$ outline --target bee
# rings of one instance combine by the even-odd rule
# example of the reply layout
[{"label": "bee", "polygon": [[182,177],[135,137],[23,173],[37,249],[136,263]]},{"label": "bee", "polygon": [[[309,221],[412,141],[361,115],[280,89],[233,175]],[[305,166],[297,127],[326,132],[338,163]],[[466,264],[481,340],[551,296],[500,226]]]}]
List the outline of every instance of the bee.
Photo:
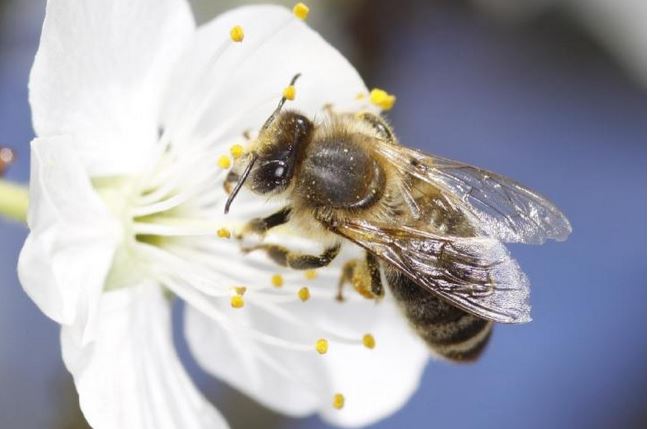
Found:
[{"label": "bee", "polygon": [[435,354],[452,361],[472,361],[479,357],[489,340],[494,323],[522,323],[530,321],[529,280],[502,243],[540,244],[549,239],[564,241],[571,232],[570,223],[556,206],[540,195],[506,177],[462,163],[426,154],[400,145],[392,129],[381,116],[367,112],[353,114],[328,112],[326,119],[318,125],[298,111],[281,110],[286,98],[282,98],[278,106],[262,127],[250,152],[239,159],[225,182],[230,194],[225,206],[225,214],[244,183],[253,193],[266,196],[283,195],[288,205],[270,216],[250,221],[242,232],[263,235],[273,228],[288,223],[319,237],[327,244],[320,255],[303,254],[280,245],[262,243],[245,250],[263,250],[278,264],[300,270],[326,266],[336,257],[344,239],[365,249],[365,258],[348,262],[343,266],[337,298],[343,300],[342,287],[349,282],[364,297],[378,299],[384,295],[383,279],[412,327]]}]

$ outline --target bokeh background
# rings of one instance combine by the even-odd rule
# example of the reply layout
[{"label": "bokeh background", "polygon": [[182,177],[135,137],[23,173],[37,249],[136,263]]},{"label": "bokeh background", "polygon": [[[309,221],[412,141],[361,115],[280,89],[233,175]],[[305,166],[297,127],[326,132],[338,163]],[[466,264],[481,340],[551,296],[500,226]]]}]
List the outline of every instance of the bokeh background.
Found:
[{"label": "bokeh background", "polygon": [[[537,247],[513,246],[512,250],[533,282],[533,323],[522,326],[499,326],[483,359],[471,366],[459,366],[430,362],[418,392],[400,412],[377,424],[375,428],[645,428],[646,422],[646,0],[494,0],[463,1],[313,0],[310,23],[355,63],[369,86],[383,87],[398,95],[398,102],[389,115],[403,143],[433,153],[475,164],[509,175],[551,197],[567,213],[575,230],[569,241]],[[57,326],[38,311],[19,287],[15,271],[18,252],[27,233],[23,227],[0,220],[0,428],[87,428],[79,409],[72,381],[61,362]],[[0,0],[0,144],[14,148],[19,158],[6,177],[23,182],[28,180],[28,143],[33,135],[27,98],[28,74],[37,46],[44,10],[43,0]],[[176,325],[177,347],[193,378],[235,428],[326,428],[317,417],[297,420],[284,418],[264,409],[204,373],[192,359]],[[201,23],[239,1],[195,0],[193,6]],[[177,306],[175,315],[178,326],[182,308]]]}]

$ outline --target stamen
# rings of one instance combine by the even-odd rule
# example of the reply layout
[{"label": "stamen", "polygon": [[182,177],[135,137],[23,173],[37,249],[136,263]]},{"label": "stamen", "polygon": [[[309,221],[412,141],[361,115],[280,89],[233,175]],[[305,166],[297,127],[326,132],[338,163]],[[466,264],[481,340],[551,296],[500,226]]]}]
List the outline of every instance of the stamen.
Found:
[{"label": "stamen", "polygon": [[300,2],[293,7],[293,14],[298,18],[304,21],[307,17],[310,9],[304,3]]},{"label": "stamen", "polygon": [[376,344],[375,342],[375,338],[370,334],[365,334],[362,339],[362,342],[365,347],[369,349],[374,349]]},{"label": "stamen", "polygon": [[291,85],[284,88],[282,96],[286,99],[292,101],[295,99],[296,92],[295,85]]},{"label": "stamen", "polygon": [[345,399],[344,395],[340,393],[336,393],[333,397],[333,399],[332,404],[334,408],[339,410],[343,408],[345,403]]},{"label": "stamen", "polygon": [[314,280],[317,276],[317,271],[312,269],[310,270],[306,270],[304,273],[304,277],[308,280]]},{"label": "stamen", "polygon": [[231,232],[226,228],[221,228],[217,230],[217,235],[219,238],[228,239],[231,237]]},{"label": "stamen", "polygon": [[237,294],[241,296],[242,296],[246,293],[247,289],[247,287],[243,286],[239,286],[241,287],[235,287],[234,289],[236,293]]},{"label": "stamen", "polygon": [[218,160],[218,166],[223,169],[227,169],[230,168],[231,164],[231,162],[230,158],[226,155],[221,155]]},{"label": "stamen", "polygon": [[388,93],[381,89],[375,88],[370,91],[370,101],[379,107],[384,110],[390,110],[394,105],[397,98],[393,95]]},{"label": "stamen", "polygon": [[239,144],[235,144],[230,148],[230,152],[233,158],[236,159],[240,158],[243,155],[244,151],[244,147]]},{"label": "stamen", "polygon": [[238,309],[244,307],[245,303],[244,299],[242,295],[237,294],[233,296],[232,296],[230,300],[231,307]]},{"label": "stamen", "polygon": [[318,353],[322,355],[327,353],[328,349],[328,342],[326,339],[322,338],[316,341],[315,348]]},{"label": "stamen", "polygon": [[299,299],[303,302],[305,302],[310,299],[310,292],[308,288],[306,287],[301,287],[303,288],[299,289],[298,294]]},{"label": "stamen", "polygon": [[230,31],[230,37],[232,41],[237,42],[242,42],[244,38],[244,33],[243,28],[239,25],[235,25],[237,26],[232,27]]},{"label": "stamen", "polygon": [[277,288],[281,288],[283,286],[284,282],[283,276],[279,274],[276,274],[272,276],[271,281],[272,285]]}]

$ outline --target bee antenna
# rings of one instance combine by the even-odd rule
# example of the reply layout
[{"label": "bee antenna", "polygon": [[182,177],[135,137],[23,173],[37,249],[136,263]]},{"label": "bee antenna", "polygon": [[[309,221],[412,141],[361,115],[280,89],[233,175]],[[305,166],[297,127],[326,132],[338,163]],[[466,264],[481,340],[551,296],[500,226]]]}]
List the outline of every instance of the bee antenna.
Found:
[{"label": "bee antenna", "polygon": [[257,160],[258,156],[256,152],[251,152],[252,158],[246,167],[228,198],[225,205],[224,212],[226,214],[228,214],[231,205],[234,199],[242,187],[249,175],[253,166]]},{"label": "bee antenna", "polygon": [[[262,131],[268,128],[275,118],[278,115],[287,99],[284,95],[280,100],[277,107],[266,121],[263,126],[261,130]],[[290,82],[289,86],[294,86],[294,85],[301,75],[301,73],[296,73],[293,77]]]}]

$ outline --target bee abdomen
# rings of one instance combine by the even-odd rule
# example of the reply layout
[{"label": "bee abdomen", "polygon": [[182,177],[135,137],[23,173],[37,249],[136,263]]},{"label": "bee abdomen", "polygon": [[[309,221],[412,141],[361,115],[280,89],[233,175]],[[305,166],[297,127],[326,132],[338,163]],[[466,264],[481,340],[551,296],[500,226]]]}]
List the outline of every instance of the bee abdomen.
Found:
[{"label": "bee abdomen", "polygon": [[471,361],[476,359],[480,356],[489,340],[492,330],[492,322],[474,316],[446,302],[419,286],[399,271],[387,266],[385,270],[391,291],[412,326],[420,337],[426,342],[433,352],[453,361]]}]

